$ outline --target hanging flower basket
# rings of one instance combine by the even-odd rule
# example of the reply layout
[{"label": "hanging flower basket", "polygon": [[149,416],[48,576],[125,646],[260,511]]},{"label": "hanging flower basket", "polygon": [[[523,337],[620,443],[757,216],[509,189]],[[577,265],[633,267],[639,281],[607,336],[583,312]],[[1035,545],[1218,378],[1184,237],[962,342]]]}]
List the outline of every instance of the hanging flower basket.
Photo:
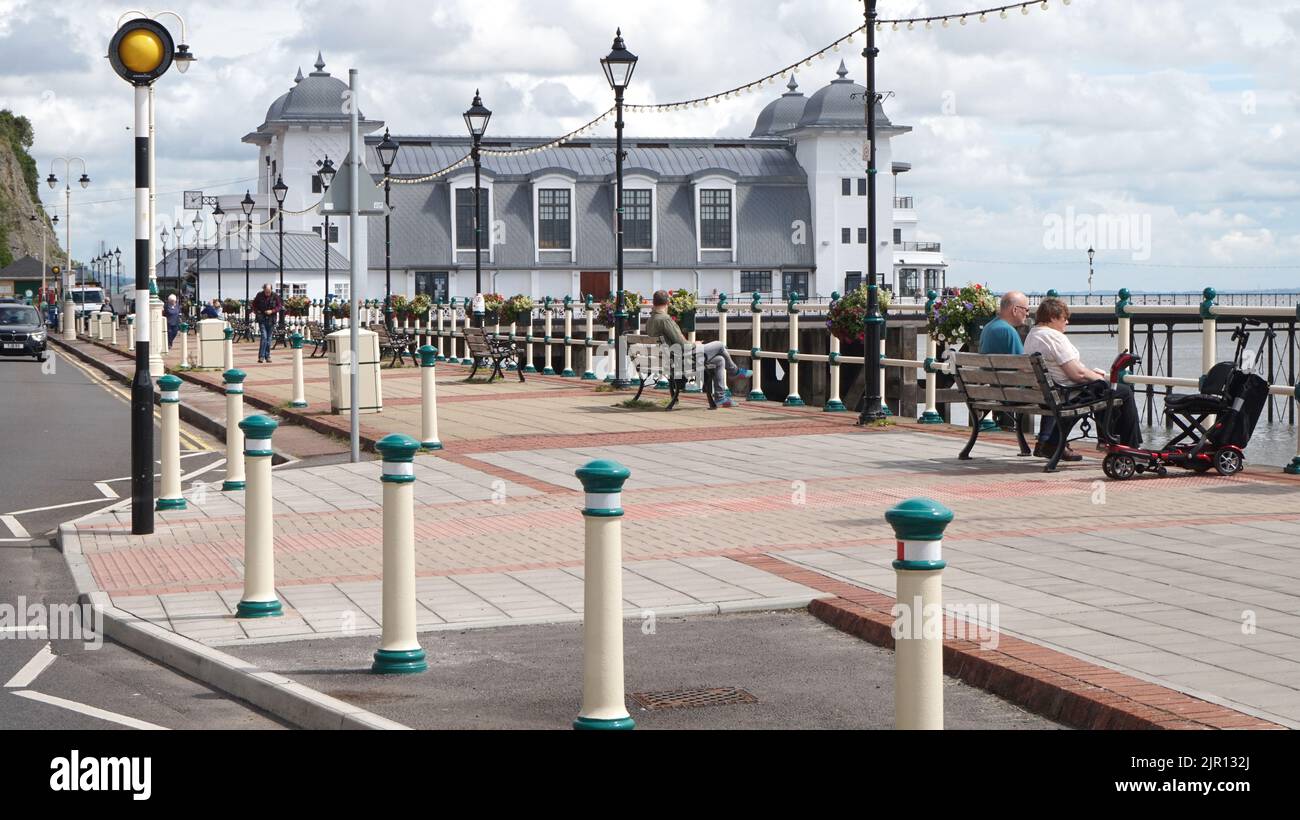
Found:
[{"label": "hanging flower basket", "polygon": [[[866,320],[869,294],[867,285],[864,285],[835,302],[829,310],[827,325],[833,335],[843,344],[848,345],[865,340]],[[891,298],[890,292],[883,289],[877,289],[877,301],[881,317],[884,318]]]},{"label": "hanging flower basket", "polygon": [[959,290],[953,289],[946,291],[942,297],[936,300],[927,318],[927,331],[940,345],[955,346],[962,345],[968,351],[977,350],[982,329],[997,315],[998,301],[988,289],[979,284],[969,284]]}]

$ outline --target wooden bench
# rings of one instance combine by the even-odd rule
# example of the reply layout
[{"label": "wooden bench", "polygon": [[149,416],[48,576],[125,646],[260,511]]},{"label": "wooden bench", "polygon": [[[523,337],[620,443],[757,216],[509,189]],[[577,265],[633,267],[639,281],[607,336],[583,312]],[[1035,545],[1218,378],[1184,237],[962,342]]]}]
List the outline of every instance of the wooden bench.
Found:
[{"label": "wooden bench", "polygon": [[304,338],[304,343],[308,343],[313,345],[312,351],[309,355],[309,358],[323,357],[327,354],[326,341],[326,335],[323,326],[320,322],[309,321],[302,329],[302,334]]},{"label": "wooden bench", "polygon": [[[1016,415],[1052,416],[1056,422],[1058,444],[1046,467],[1045,472],[1055,471],[1075,426],[1081,425],[1082,435],[1076,438],[1088,437],[1091,420],[1097,413],[1123,404],[1123,399],[1113,395],[1103,398],[1081,394],[1079,388],[1057,386],[1051,382],[1040,354],[1020,355],[991,355],[972,353],[957,353],[953,356],[955,383],[969,411],[972,433],[959,458],[967,461],[981,430],[981,422],[991,413],[1000,412]],[[1015,426],[1021,456],[1031,455],[1021,424]]]},{"label": "wooden bench", "polygon": [[483,361],[488,360],[492,361],[492,371],[488,379],[489,384],[498,376],[504,379],[503,365],[513,364],[520,382],[525,382],[524,368],[519,365],[519,350],[514,341],[487,336],[485,328],[464,328],[463,334],[468,350],[468,356],[473,362],[473,367],[467,379],[472,379]]},{"label": "wooden bench", "polygon": [[670,399],[665,411],[671,411],[677,403],[681,393],[691,381],[699,382],[711,409],[716,409],[712,380],[713,371],[705,366],[701,356],[697,355],[693,345],[679,346],[665,345],[660,337],[624,333],[629,357],[632,361],[639,385],[634,401],[639,400],[646,386],[664,380],[669,385]]},{"label": "wooden bench", "polygon": [[380,354],[380,359],[391,354],[393,358],[388,367],[394,368],[400,363],[405,364],[405,356],[409,354],[414,364],[416,360],[416,340],[414,336],[400,330],[389,330],[383,323],[371,325],[370,329],[377,334]]}]

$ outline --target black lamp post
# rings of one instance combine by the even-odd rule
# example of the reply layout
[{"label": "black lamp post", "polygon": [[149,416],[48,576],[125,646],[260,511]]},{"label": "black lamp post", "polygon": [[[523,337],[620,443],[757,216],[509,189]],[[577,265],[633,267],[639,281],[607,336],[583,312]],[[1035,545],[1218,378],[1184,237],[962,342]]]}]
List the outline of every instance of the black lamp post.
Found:
[{"label": "black lamp post", "polygon": [[278,253],[279,288],[281,307],[278,324],[283,330],[285,322],[284,297],[284,271],[283,248],[284,229],[283,224],[283,208],[288,189],[281,176],[277,174],[277,180],[272,189],[277,205],[276,216],[279,248]]},{"label": "black lamp post", "polygon": [[255,202],[251,197],[250,193],[246,188],[246,194],[241,204],[245,219],[245,245],[243,251],[245,266],[245,298],[244,302],[245,320],[249,321],[251,316],[250,289],[250,259],[252,228],[252,212],[255,206]]},{"label": "black lamp post", "polygon": [[184,250],[183,235],[184,229],[178,217],[173,227],[177,258],[177,285],[178,307],[183,309],[187,299],[185,286],[187,277],[184,264]]},{"label": "black lamp post", "polygon": [[195,295],[194,302],[196,310],[196,321],[198,317],[197,311],[201,310],[202,303],[201,292],[201,282],[202,238],[203,220],[197,211],[191,223],[194,227],[196,252],[195,263]]},{"label": "black lamp post", "polygon": [[[333,313],[329,283],[329,224],[328,213],[325,213],[324,220],[323,236],[324,242],[324,268],[325,312],[325,329],[327,333],[333,330]],[[319,174],[322,186],[322,194],[327,193],[337,170],[327,154],[322,162],[318,162],[320,169]]]},{"label": "black lamp post", "polygon": [[384,220],[385,238],[385,290],[384,313],[386,327],[392,329],[393,319],[391,307],[391,251],[390,228],[390,172],[401,144],[392,139],[387,128],[383,139],[377,147],[377,153],[384,172],[385,216]]},{"label": "black lamp post", "polygon": [[610,54],[601,61],[607,80],[615,93],[616,123],[616,227],[617,249],[617,291],[615,317],[615,376],[613,385],[616,389],[629,387],[630,382],[623,374],[622,341],[626,316],[624,305],[624,226],[623,170],[625,157],[623,147],[623,107],[624,93],[630,82],[638,60],[636,56],[626,49],[620,28],[617,32]]},{"label": "black lamp post", "polygon": [[217,284],[218,296],[218,301],[222,301],[222,244],[224,240],[222,230],[225,214],[218,203],[214,208],[212,214],[216,229],[216,244],[218,267],[218,280]]},{"label": "black lamp post", "polygon": [[160,233],[160,239],[162,266],[162,278],[167,279],[167,267],[166,263],[167,255],[167,245],[169,236],[169,232],[165,224]]},{"label": "black lamp post", "polygon": [[482,327],[484,319],[482,293],[481,253],[483,242],[481,219],[481,159],[480,148],[482,138],[493,113],[483,105],[477,89],[471,105],[463,116],[472,139],[471,154],[475,172],[473,197],[474,217],[476,293],[472,305],[474,327]]},{"label": "black lamp post", "polygon": [[1094,248],[1090,247],[1087,251],[1089,262],[1089,274],[1088,278],[1089,296],[1092,296],[1093,286],[1094,267],[1093,265],[1095,254]]},{"label": "black lamp post", "polygon": [[878,52],[875,44],[877,0],[864,0],[867,45],[863,53],[867,61],[866,121],[868,142],[868,250],[868,301],[865,322],[865,344],[864,363],[865,387],[858,424],[867,424],[882,418],[882,387],[880,375],[879,351],[885,323],[879,314],[878,290],[876,271],[877,252],[876,197],[876,149],[875,112],[879,99],[875,84],[875,62]]},{"label": "black lamp post", "polygon": [[121,267],[121,253],[120,248],[116,248],[113,254],[116,264],[116,274],[114,278],[114,292],[120,291]]}]

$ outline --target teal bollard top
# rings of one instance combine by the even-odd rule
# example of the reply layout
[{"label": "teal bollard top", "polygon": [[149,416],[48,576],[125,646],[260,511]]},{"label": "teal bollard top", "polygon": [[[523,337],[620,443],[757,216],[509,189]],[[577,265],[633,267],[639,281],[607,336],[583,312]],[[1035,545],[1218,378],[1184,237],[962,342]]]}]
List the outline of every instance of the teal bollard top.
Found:
[{"label": "teal bollard top", "polygon": [[160,394],[160,403],[179,403],[179,390],[182,384],[182,380],[171,374],[167,374],[158,379],[157,383]]},{"label": "teal bollard top", "polygon": [[630,470],[620,463],[609,460],[595,460],[576,470],[575,474],[583,485],[585,496],[583,515],[593,517],[622,517],[621,493],[625,482],[630,476]]},{"label": "teal bollard top", "polygon": [[375,446],[383,461],[381,481],[389,483],[413,483],[415,479],[413,465],[415,455],[421,448],[420,442],[406,434],[391,434],[376,442]]},{"label": "teal bollard top", "polygon": [[294,332],[289,338],[291,349],[303,349],[304,339],[300,333]]},{"label": "teal bollard top", "polygon": [[435,367],[437,352],[435,348],[426,344],[418,349],[418,353],[420,357],[420,367]]},{"label": "teal bollard top", "polygon": [[903,501],[885,513],[886,520],[894,528],[896,539],[904,541],[941,541],[947,525],[955,518],[953,512],[942,504],[927,498],[918,497]]},{"label": "teal bollard top", "polygon": [[238,424],[245,437],[245,446],[244,455],[252,457],[267,456],[272,456],[271,438],[278,425],[275,420],[264,415],[252,415],[241,420]]},{"label": "teal bollard top", "polygon": [[224,338],[228,341],[232,339],[233,335],[233,329],[229,327],[225,327],[223,330]]}]

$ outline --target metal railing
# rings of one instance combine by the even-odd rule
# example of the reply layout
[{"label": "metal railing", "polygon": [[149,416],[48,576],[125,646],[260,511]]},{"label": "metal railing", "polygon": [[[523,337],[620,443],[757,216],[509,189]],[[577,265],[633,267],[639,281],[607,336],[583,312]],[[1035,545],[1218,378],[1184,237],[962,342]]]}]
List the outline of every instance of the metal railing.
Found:
[{"label": "metal railing", "polygon": [[895,242],[892,247],[902,252],[932,252],[936,253],[941,252],[941,243],[937,242]]}]

